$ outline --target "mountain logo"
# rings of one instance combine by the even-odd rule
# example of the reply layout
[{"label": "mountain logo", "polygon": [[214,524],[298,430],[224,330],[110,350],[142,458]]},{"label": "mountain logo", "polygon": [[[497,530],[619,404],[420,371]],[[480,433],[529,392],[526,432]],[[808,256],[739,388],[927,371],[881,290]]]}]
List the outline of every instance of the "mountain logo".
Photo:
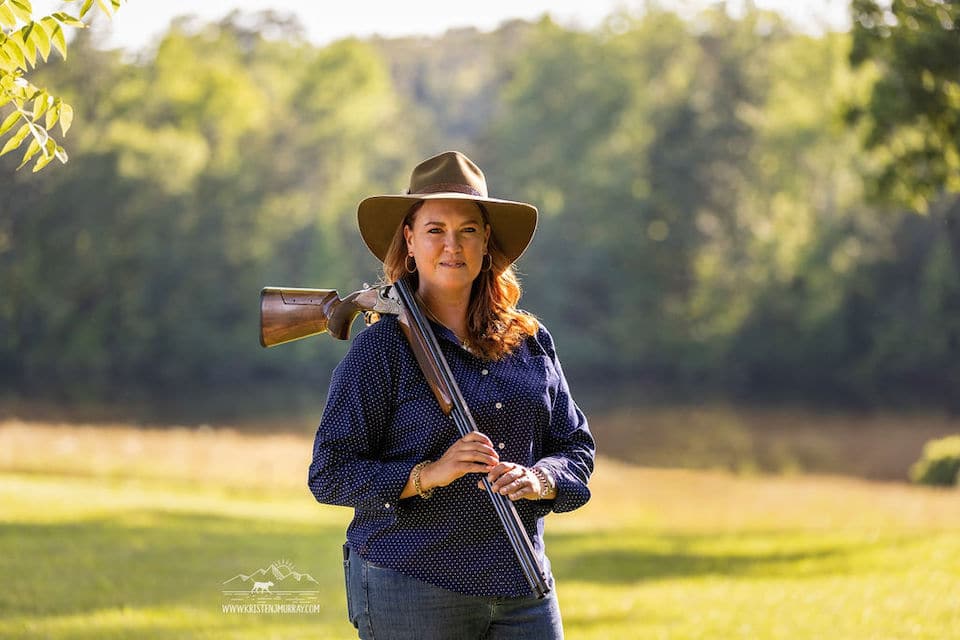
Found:
[{"label": "mountain logo", "polygon": [[318,602],[319,582],[308,573],[297,571],[290,560],[278,560],[249,574],[240,573],[224,581],[221,592],[226,600],[245,603],[256,602],[277,602],[301,604]]}]

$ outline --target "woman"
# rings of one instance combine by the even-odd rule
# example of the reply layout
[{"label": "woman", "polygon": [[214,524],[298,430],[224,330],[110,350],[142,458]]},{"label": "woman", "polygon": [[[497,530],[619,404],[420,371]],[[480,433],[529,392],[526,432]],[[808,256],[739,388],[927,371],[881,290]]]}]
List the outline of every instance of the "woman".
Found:
[{"label": "woman", "polygon": [[[461,438],[451,419],[442,413],[394,316],[387,316],[356,336],[350,350],[334,372],[327,403],[316,437],[308,484],[319,502],[355,508],[344,548],[348,613],[361,638],[563,638],[560,615],[543,543],[543,518],[547,513],[574,510],[589,500],[588,480],[593,468],[594,443],[584,416],[572,400],[549,334],[535,318],[515,308],[521,290],[510,265],[522,254],[534,234],[537,212],[530,204],[488,198],[484,173],[462,153],[447,152],[426,160],[414,169],[407,195],[370,197],[358,205],[359,230],[367,246],[383,263],[387,281],[409,278],[480,430]],[[483,475],[514,503],[548,577],[551,594],[542,600],[533,595],[479,479]]]}]

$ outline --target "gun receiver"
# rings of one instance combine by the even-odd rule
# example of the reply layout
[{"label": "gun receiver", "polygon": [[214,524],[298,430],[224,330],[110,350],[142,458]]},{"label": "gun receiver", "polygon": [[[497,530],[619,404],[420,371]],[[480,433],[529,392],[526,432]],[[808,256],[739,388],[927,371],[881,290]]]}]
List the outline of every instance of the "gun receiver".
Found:
[{"label": "gun receiver", "polygon": [[349,340],[350,328],[357,315],[367,312],[400,314],[400,307],[397,301],[386,296],[390,287],[371,287],[354,292],[341,300],[336,290],[272,287],[261,289],[260,316],[260,342],[263,347],[270,347],[326,332],[336,339]]}]

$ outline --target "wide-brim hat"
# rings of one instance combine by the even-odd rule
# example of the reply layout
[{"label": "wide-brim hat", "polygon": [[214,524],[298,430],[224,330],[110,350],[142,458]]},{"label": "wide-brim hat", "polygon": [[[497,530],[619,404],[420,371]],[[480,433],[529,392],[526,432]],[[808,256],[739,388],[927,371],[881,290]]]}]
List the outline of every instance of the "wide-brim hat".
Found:
[{"label": "wide-brim hat", "polygon": [[486,211],[492,235],[497,245],[511,263],[521,256],[533,237],[537,222],[537,208],[531,204],[489,197],[484,173],[466,155],[456,151],[448,151],[427,159],[413,169],[407,194],[372,196],[361,201],[358,207],[358,222],[361,235],[369,250],[383,262],[396,231],[413,205],[420,201],[437,199],[466,200],[480,203]]}]

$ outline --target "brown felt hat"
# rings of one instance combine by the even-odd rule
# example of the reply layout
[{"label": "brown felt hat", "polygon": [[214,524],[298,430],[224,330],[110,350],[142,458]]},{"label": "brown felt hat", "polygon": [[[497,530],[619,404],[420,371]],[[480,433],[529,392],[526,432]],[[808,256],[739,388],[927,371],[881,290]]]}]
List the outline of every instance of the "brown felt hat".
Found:
[{"label": "brown felt hat", "polygon": [[532,204],[489,198],[484,173],[465,155],[456,151],[449,151],[427,159],[413,169],[407,194],[372,196],[361,201],[358,208],[358,223],[363,240],[374,255],[383,262],[396,231],[413,205],[420,201],[438,199],[468,200],[481,203],[486,211],[492,234],[498,246],[512,263],[520,257],[532,239],[537,224],[537,209]]}]

